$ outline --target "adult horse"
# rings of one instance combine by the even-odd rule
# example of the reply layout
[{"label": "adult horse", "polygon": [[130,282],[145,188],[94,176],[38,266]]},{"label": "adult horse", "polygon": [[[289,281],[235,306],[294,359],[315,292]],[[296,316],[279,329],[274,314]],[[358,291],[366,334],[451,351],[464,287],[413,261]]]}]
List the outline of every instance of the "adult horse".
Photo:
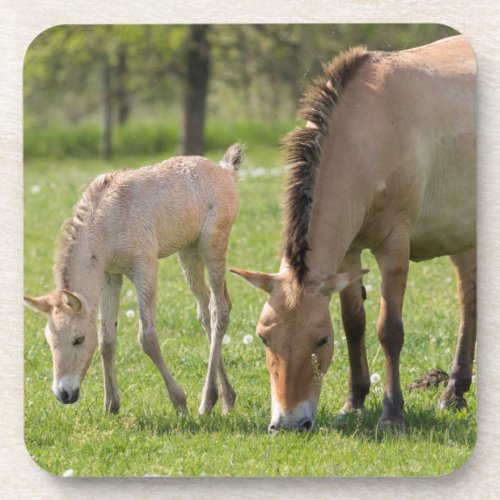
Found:
[{"label": "adult horse", "polygon": [[314,83],[305,95],[300,115],[308,123],[290,134],[285,142],[288,162],[291,166],[286,186],[282,261],[278,274],[233,270],[252,284],[270,293],[257,327],[257,333],[266,346],[267,366],[271,376],[272,417],[269,429],[310,429],[314,424],[322,379],[331,362],[333,347],[329,302],[332,292],[340,292],[342,318],[348,345],[350,367],[349,392],[342,413],[362,408],[370,385],[365,343],[365,319],[360,252],[367,247],[374,254],[381,272],[381,305],[377,331],[386,359],[385,395],[379,426],[403,427],[403,398],[400,384],[399,359],[404,337],[402,312],[409,262],[449,255],[456,269],[461,317],[458,343],[449,381],[441,400],[442,405],[463,408],[466,404],[463,395],[470,387],[476,334],[475,226],[475,95],[476,73],[474,55],[467,41],[459,35],[414,49],[394,53],[372,52],[357,48],[340,55],[326,70],[326,75]]}]

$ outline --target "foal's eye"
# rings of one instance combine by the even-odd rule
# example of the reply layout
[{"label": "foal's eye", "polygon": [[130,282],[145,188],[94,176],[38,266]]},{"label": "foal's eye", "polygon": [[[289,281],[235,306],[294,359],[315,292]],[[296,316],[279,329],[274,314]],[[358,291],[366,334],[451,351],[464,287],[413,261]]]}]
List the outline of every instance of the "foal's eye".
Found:
[{"label": "foal's eye", "polygon": [[81,337],[77,337],[73,342],[73,345],[79,345],[83,343],[85,339],[85,337],[83,336],[79,336]]},{"label": "foal's eye", "polygon": [[267,346],[268,344],[268,342],[266,338],[260,334],[258,334],[258,338],[259,337],[263,344]]},{"label": "foal's eye", "polygon": [[327,344],[329,337],[330,336],[327,336],[321,339],[317,342],[316,347],[319,348]]}]

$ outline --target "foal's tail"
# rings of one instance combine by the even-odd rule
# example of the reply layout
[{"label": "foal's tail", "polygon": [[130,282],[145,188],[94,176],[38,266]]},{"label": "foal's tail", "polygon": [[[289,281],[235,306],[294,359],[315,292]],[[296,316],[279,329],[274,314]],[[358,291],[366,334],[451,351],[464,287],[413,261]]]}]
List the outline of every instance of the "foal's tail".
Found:
[{"label": "foal's tail", "polygon": [[226,152],[223,158],[220,162],[219,165],[225,169],[232,171],[235,175],[236,174],[243,160],[244,154],[244,145],[236,143],[229,147]]}]

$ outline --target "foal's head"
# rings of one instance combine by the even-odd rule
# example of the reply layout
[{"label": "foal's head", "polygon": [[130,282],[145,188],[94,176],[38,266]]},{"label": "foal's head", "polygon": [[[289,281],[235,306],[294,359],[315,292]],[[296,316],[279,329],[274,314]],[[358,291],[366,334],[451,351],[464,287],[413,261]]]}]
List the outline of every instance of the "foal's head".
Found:
[{"label": "foal's head", "polygon": [[267,366],[271,380],[272,414],[268,432],[273,433],[282,428],[286,430],[310,430],[314,425],[323,376],[327,371],[331,362],[333,353],[333,330],[329,309],[329,302],[332,293],[340,291],[363,274],[352,272],[338,274],[329,278],[309,282],[299,287],[288,271],[272,274],[232,269],[231,270],[270,295],[262,311],[257,327],[257,334],[265,345]]},{"label": "foal's head", "polygon": [[74,403],[78,400],[81,383],[86,373],[97,344],[96,316],[91,314],[88,307],[83,298],[74,293],[67,290],[53,292],[45,296],[34,298],[25,296],[25,303],[32,308],[49,316],[45,331],[45,335],[51,349],[53,360],[53,381],[52,388],[55,395],[59,401],[65,404]]}]

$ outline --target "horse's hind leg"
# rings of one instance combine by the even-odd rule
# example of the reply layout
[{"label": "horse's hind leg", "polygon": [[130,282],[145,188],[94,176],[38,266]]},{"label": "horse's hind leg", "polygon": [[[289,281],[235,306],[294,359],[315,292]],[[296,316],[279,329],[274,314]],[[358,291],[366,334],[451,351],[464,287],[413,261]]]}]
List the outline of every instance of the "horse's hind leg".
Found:
[{"label": "horse's hind leg", "polygon": [[[358,281],[354,281],[340,293],[342,320],[347,341],[350,367],[349,382],[349,393],[345,404],[340,413],[344,414],[356,409],[363,409],[365,398],[369,391],[370,382],[365,343],[365,313],[363,301],[362,284]],[[348,254],[345,258],[342,267],[342,272],[351,271],[361,271],[360,252]]]},{"label": "horse's hind leg", "polygon": [[211,334],[210,339],[210,350],[207,375],[202,395],[202,399],[198,414],[209,414],[217,399],[217,390],[216,377],[222,357],[222,341],[228,326],[231,308],[231,301],[227,289],[225,278],[225,261],[228,240],[219,233],[207,238],[202,245],[202,257],[207,268],[211,289],[211,293],[209,305]]},{"label": "horse's hind leg", "polygon": [[[209,343],[211,338],[211,326],[209,306],[210,300],[210,292],[206,284],[204,274],[204,265],[196,247],[189,247],[178,254],[187,281],[193,294],[194,294],[197,300],[197,312],[198,318],[206,333]],[[227,414],[233,408],[236,397],[236,393],[230,383],[225,370],[222,355],[221,355],[218,368],[218,372],[221,388],[221,401],[223,414]]]},{"label": "horse's hind leg", "polygon": [[441,407],[453,406],[457,409],[467,408],[467,405],[463,395],[470,388],[476,339],[476,251],[473,249],[450,257],[456,271],[458,296],[461,312],[458,340],[454,359],[448,384],[441,398]]},{"label": "horse's hind leg", "polygon": [[100,325],[98,337],[99,344],[102,360],[104,375],[105,397],[104,404],[105,412],[118,413],[120,404],[116,374],[115,355],[117,320],[119,306],[120,292],[124,277],[120,274],[110,274],[106,273],[100,301]]},{"label": "horse's hind leg", "polygon": [[186,397],[184,392],[170,373],[161,352],[156,329],[156,290],[157,260],[155,256],[138,263],[130,273],[130,277],[136,287],[137,293],[140,316],[139,341],[143,350],[151,359],[159,370],[166,385],[170,399],[175,409],[185,415],[187,414]]}]

